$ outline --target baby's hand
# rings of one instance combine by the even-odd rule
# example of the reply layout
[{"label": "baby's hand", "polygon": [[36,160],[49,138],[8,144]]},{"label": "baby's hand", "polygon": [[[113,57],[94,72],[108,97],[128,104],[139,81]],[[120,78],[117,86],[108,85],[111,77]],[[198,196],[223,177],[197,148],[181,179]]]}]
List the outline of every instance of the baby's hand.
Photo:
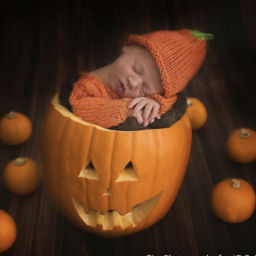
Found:
[{"label": "baby's hand", "polygon": [[129,109],[128,116],[128,117],[132,117],[136,118],[138,123],[141,123],[139,124],[143,123],[143,110],[138,111],[137,114],[134,114],[133,111],[134,111],[132,108],[130,111]]},{"label": "baby's hand", "polygon": [[160,116],[158,112],[160,108],[160,106],[158,102],[152,99],[145,97],[138,97],[136,98],[135,98],[130,102],[128,106],[129,108],[133,108],[133,111],[129,113],[131,114],[132,112],[132,116],[136,118],[139,123],[142,123],[143,121],[144,126],[146,126],[150,123],[153,123],[155,119],[155,118],[160,119]]}]

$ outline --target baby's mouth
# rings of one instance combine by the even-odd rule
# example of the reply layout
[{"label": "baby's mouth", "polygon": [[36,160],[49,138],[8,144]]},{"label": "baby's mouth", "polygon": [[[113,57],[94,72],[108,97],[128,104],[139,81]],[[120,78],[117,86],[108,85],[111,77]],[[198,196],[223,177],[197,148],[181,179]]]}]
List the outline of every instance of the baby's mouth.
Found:
[{"label": "baby's mouth", "polygon": [[119,94],[123,96],[125,91],[125,86],[120,79],[118,82],[118,90]]}]

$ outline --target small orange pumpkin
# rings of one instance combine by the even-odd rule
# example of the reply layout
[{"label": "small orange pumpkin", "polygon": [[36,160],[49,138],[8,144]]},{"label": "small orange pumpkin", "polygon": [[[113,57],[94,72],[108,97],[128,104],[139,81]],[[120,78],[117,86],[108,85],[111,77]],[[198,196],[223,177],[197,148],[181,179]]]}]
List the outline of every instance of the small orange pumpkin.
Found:
[{"label": "small orange pumpkin", "polygon": [[249,183],[242,179],[238,178],[230,178],[220,182],[215,186],[213,190],[211,199],[211,203],[213,210],[217,217],[226,222],[233,223],[237,223],[242,222],[248,219],[252,215],[255,208],[256,198],[255,193],[253,187]]},{"label": "small orange pumpkin", "polygon": [[17,232],[16,224],[12,217],[6,212],[5,211],[0,209],[0,253],[1,253],[5,251],[11,247],[15,241]]},{"label": "small orange pumpkin", "polygon": [[83,121],[65,108],[59,104],[58,96],[55,96],[48,109],[42,129],[41,138],[41,160],[44,180],[56,205],[65,216],[82,229],[104,236],[112,237],[125,235],[139,231],[152,225],[165,215],[173,203],[183,180],[189,158],[192,133],[189,120],[186,115],[169,128],[134,131],[117,131],[103,128]]},{"label": "small orange pumpkin", "polygon": [[30,136],[32,131],[32,126],[31,122],[28,118],[28,117],[21,113],[12,111],[2,117],[0,121],[0,139],[4,144],[9,145],[17,145],[21,144],[27,140]]},{"label": "small orange pumpkin", "polygon": [[195,98],[191,97],[187,97],[187,108],[186,113],[190,120],[191,124],[192,130],[197,130],[201,128],[206,122],[207,118],[207,111],[203,103],[199,100]]},{"label": "small orange pumpkin", "polygon": [[7,165],[4,170],[3,176],[6,187],[13,193],[19,195],[27,195],[35,191],[37,188],[40,182],[39,171],[38,166],[36,162],[30,158],[26,157],[21,157],[15,159],[8,164]]},{"label": "small orange pumpkin", "polygon": [[229,157],[234,161],[240,163],[248,163],[253,162],[256,158],[256,133],[254,130],[247,128],[242,128],[234,131],[230,134],[228,138],[226,143],[226,147]]}]

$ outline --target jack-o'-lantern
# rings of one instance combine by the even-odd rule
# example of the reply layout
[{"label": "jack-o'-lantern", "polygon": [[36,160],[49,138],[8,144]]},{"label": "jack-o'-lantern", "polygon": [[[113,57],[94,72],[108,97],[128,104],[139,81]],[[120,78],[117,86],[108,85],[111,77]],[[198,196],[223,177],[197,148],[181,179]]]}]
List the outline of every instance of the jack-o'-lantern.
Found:
[{"label": "jack-o'-lantern", "polygon": [[44,180],[54,201],[61,212],[71,221],[81,228],[100,235],[112,237],[130,234],[144,229],[152,225],[165,215],[173,203],[180,187],[186,170],[190,152],[192,132],[189,120],[185,115],[169,128],[134,131],[118,131],[103,128],[83,121],[61,105],[56,94],[47,111],[42,129],[41,140],[41,157]]}]

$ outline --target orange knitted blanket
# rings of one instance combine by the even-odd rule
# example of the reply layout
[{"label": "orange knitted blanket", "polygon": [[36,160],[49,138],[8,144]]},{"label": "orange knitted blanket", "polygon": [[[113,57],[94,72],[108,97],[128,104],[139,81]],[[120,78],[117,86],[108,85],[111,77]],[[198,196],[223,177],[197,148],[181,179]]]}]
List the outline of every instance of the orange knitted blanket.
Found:
[{"label": "orange knitted blanket", "polygon": [[[96,77],[90,74],[84,72],[80,74],[80,78],[74,83],[72,92],[69,98],[73,113],[81,118],[85,121],[107,128],[118,125],[122,123],[127,119],[127,115],[129,110],[128,105],[132,98],[121,98],[105,83],[100,80]],[[177,98],[176,96],[167,99],[159,95],[155,94],[148,96],[159,102],[160,106],[159,114],[161,115],[171,108],[175,102]]]}]

